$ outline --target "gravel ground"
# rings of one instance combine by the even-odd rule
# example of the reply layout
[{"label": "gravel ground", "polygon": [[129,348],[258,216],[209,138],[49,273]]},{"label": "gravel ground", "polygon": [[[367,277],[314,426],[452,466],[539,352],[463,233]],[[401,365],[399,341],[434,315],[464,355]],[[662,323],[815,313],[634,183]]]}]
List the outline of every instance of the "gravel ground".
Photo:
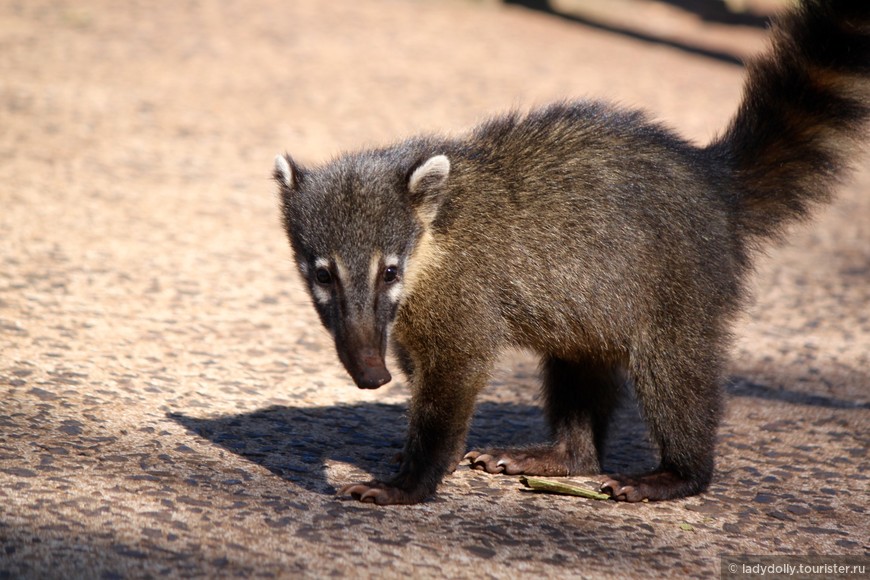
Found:
[{"label": "gravel ground", "polygon": [[[576,17],[495,1],[195,1],[7,0],[0,3],[0,507],[0,577],[131,578],[155,576],[350,577],[583,577],[716,576],[722,556],[745,554],[870,556],[868,443],[870,438],[870,159],[866,156],[836,202],[760,260],[750,309],[738,326],[715,480],[707,494],[679,501],[631,505],[521,492],[517,478],[460,469],[445,480],[434,500],[412,507],[379,508],[334,497],[343,483],[392,471],[389,459],[402,445],[407,390],[401,379],[375,392],[358,391],[342,370],[293,270],[270,177],[273,155],[286,149],[304,162],[324,161],[340,150],[387,142],[420,131],[456,132],[494,112],[575,96],[595,96],[644,107],[691,138],[704,142],[724,126],[739,101],[743,69],[734,62],[763,47],[764,31],[751,17],[735,24],[700,17],[670,4],[620,0],[603,16],[581,1],[558,9],[581,9]],[[537,402],[535,361],[523,353],[507,353],[480,402],[469,444],[532,442],[546,436]],[[628,404],[606,458],[609,469],[639,468],[656,460]]]}]

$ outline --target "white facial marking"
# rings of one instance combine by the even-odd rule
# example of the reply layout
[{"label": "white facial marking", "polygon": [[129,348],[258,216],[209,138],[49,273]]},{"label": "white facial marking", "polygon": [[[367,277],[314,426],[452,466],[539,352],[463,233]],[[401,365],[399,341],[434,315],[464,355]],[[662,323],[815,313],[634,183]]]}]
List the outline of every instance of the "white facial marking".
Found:
[{"label": "white facial marking", "polygon": [[450,160],[444,155],[437,155],[430,158],[416,169],[411,175],[408,182],[408,188],[413,194],[420,188],[424,180],[432,185],[439,185],[448,177],[450,170]]},{"label": "white facial marking", "polygon": [[374,292],[377,287],[378,279],[380,275],[381,254],[380,251],[376,251],[372,256],[370,260],[369,273],[369,288],[370,292]]},{"label": "white facial marking", "polygon": [[336,274],[339,280],[345,283],[348,283],[350,279],[349,272],[343,262],[339,257],[335,256],[333,259],[334,265],[335,263]]},{"label": "white facial marking", "polygon": [[331,296],[329,292],[321,286],[314,284],[312,287],[312,293],[314,297],[317,302],[323,305],[329,304],[331,300]]},{"label": "white facial marking", "polygon": [[275,159],[275,169],[283,182],[287,187],[293,189],[294,187],[293,173],[287,160],[283,155],[277,155]]},{"label": "white facial marking", "polygon": [[327,268],[328,270],[329,264],[329,260],[328,260],[324,258],[316,258],[314,263],[316,268]]},{"label": "white facial marking", "polygon": [[298,267],[303,277],[307,277],[309,270],[308,264],[305,262],[298,262]]},{"label": "white facial marking", "polygon": [[403,282],[396,282],[392,284],[387,292],[387,296],[392,303],[397,303],[401,297],[403,292]]}]

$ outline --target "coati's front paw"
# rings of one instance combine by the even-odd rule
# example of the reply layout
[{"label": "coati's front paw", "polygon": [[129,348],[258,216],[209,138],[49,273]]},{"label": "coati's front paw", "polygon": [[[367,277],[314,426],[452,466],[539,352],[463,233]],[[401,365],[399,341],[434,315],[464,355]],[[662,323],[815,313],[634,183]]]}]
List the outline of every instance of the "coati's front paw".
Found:
[{"label": "coati's front paw", "polygon": [[662,470],[645,474],[632,476],[620,475],[607,476],[602,480],[601,491],[610,494],[612,498],[618,501],[634,502],[668,500],[693,495],[703,490],[707,486],[699,481],[685,479],[670,471]]},{"label": "coati's front paw", "polygon": [[351,484],[342,487],[338,492],[338,496],[349,495],[358,501],[369,503],[374,503],[378,505],[408,505],[418,503],[426,498],[426,494],[411,491],[407,491],[383,482],[375,481],[370,482]]},{"label": "coati's front paw", "polygon": [[504,449],[490,449],[483,451],[471,451],[464,456],[469,460],[472,468],[490,473],[502,473],[510,475],[518,475],[563,476],[595,473],[599,472],[597,460],[591,460],[584,462],[571,461],[567,453],[558,446],[535,446],[526,448]]}]

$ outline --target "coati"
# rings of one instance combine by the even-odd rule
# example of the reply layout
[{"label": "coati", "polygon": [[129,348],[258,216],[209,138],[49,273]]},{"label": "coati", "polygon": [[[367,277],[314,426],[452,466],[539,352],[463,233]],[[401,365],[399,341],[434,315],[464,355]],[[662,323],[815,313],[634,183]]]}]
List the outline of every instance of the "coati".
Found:
[{"label": "coati", "polygon": [[527,348],[541,356],[545,408],[554,443],[544,446],[474,451],[465,456],[473,466],[491,473],[558,475],[600,473],[601,450],[623,375],[633,381],[640,410],[660,451],[661,465],[651,473],[604,476],[601,488],[619,501],[663,500],[696,494],[708,487],[714,468],[714,443],[722,406],[720,389],[731,324],[741,304],[754,250],[829,197],[864,138],[870,107],[870,2],[859,0],[807,0],[775,21],[769,54],[749,64],[744,99],[729,127],[706,147],[696,147],[640,113],[597,102],[561,102],[522,114],[515,112],[493,118],[460,138],[421,136],[382,148],[346,154],[318,168],[303,167],[286,154],[276,157],[274,175],[280,189],[284,223],[295,257],[320,319],[333,337],[339,359],[360,389],[375,389],[391,380],[384,356],[389,342],[411,386],[408,435],[397,476],[389,480],[346,485],[339,493],[376,504],[411,504],[428,498],[465,453],[465,440],[477,393],[486,385],[495,358],[503,347]]}]

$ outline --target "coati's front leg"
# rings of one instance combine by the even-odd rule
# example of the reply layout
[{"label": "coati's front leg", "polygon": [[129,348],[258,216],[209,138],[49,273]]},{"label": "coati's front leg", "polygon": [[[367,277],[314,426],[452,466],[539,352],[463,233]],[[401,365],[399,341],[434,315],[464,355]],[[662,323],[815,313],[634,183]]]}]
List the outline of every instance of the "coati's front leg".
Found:
[{"label": "coati's front leg", "polygon": [[600,474],[600,462],[608,425],[619,394],[619,377],[611,365],[595,360],[573,362],[549,356],[542,363],[545,409],[554,439],[553,444],[514,448],[494,448],[465,454],[473,468],[495,473],[558,476]]},{"label": "coati's front leg", "polygon": [[339,491],[340,495],[348,494],[361,501],[376,503],[380,505],[419,503],[434,494],[439,483],[446,474],[453,471],[465,448],[465,442],[477,394],[487,381],[491,362],[469,361],[465,364],[451,359],[426,369],[416,368],[413,373],[408,437],[401,456],[401,466],[397,475],[385,482],[377,481],[347,485]]}]

